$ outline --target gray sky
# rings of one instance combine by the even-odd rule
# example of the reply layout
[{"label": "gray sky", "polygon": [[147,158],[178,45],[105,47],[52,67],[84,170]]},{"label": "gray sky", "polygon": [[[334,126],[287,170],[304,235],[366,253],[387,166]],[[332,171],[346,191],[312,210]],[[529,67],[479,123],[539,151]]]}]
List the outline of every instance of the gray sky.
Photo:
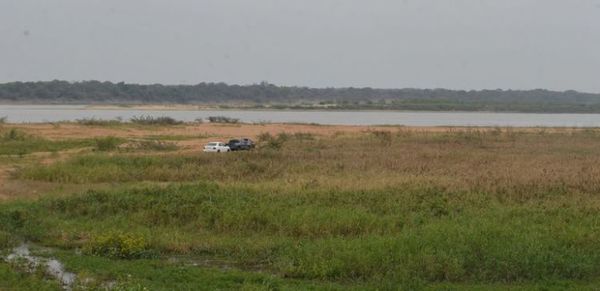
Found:
[{"label": "gray sky", "polygon": [[394,87],[477,89],[525,89],[540,88],[600,92],[600,0],[168,0],[0,0],[0,82],[62,79],[71,81],[91,79],[143,83],[191,84],[206,81],[246,84],[265,81],[281,85]]}]

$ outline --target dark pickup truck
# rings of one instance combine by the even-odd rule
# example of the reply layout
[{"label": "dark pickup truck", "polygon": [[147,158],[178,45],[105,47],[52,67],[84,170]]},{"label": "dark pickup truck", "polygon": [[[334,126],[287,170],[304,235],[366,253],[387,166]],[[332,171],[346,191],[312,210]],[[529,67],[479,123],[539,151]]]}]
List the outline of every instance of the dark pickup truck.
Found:
[{"label": "dark pickup truck", "polygon": [[255,147],[255,143],[251,140],[247,138],[242,138],[240,139],[233,139],[229,141],[227,145],[228,145],[231,150],[231,151],[250,150],[254,148]]}]

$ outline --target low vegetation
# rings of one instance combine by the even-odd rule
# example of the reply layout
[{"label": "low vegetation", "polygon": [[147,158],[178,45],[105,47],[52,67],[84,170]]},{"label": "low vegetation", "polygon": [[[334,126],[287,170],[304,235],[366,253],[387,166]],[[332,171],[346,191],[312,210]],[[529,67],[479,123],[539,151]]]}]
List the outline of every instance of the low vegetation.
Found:
[{"label": "low vegetation", "polygon": [[92,139],[80,139],[58,140],[52,140],[28,134],[21,130],[14,128],[0,128],[0,156],[5,155],[20,155],[20,156],[37,152],[54,152],[76,148],[80,148],[92,146],[94,142]]},{"label": "low vegetation", "polygon": [[119,259],[137,259],[147,257],[151,256],[150,255],[147,249],[147,243],[143,236],[135,236],[131,234],[116,232],[111,232],[111,233],[95,235],[84,247],[84,252],[91,255]]},{"label": "low vegetation", "polygon": [[95,141],[95,150],[103,152],[112,151],[117,150],[120,144],[124,142],[122,139],[114,137],[104,137],[102,138],[96,138]]},{"label": "low vegetation", "polygon": [[82,125],[89,126],[111,126],[120,125],[124,122],[120,119],[115,119],[109,120],[93,118],[86,118],[84,119],[80,119],[76,120],[77,123]]},{"label": "low vegetation", "polygon": [[138,140],[131,143],[129,149],[137,151],[174,151],[180,148],[175,144],[177,143],[161,140],[149,140]]},{"label": "low vegetation", "polygon": [[183,124],[183,122],[170,117],[165,116],[161,117],[156,117],[148,115],[143,115],[141,116],[137,116],[133,117],[130,121],[135,124],[146,125],[174,125]]},{"label": "low vegetation", "polygon": [[263,148],[275,150],[279,150],[288,139],[289,137],[287,134],[283,133],[276,136],[271,135],[271,134],[267,132],[265,133],[261,133],[258,137],[258,141],[259,143]]},{"label": "low vegetation", "polygon": [[15,266],[11,266],[0,259],[0,290],[25,290],[56,291],[61,290],[58,283],[47,279],[44,274],[29,274],[15,270]]},{"label": "low vegetation", "polygon": [[[255,151],[215,155],[172,151],[157,154],[155,146],[140,146],[136,151],[86,152],[48,165],[24,164],[14,176],[22,181],[84,186],[90,190],[71,195],[46,196],[34,201],[15,201],[0,203],[0,245],[7,249],[22,241],[56,249],[53,254],[88,284],[115,281],[121,285],[153,288],[209,286],[219,289],[371,289],[375,290],[462,289],[588,289],[600,282],[600,215],[600,180],[600,131],[596,129],[469,129],[425,130],[391,127],[381,130],[325,135],[265,132],[257,137],[258,147]],[[100,188],[110,182],[111,188]]]},{"label": "low vegetation", "polygon": [[239,123],[239,119],[227,117],[225,116],[212,116],[208,117],[209,122],[214,123],[229,123],[234,124]]}]

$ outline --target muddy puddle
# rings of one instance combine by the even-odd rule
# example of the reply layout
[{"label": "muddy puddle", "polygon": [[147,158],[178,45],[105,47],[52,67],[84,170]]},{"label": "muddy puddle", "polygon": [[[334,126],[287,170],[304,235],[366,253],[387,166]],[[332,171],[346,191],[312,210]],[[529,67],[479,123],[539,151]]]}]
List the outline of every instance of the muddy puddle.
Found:
[{"label": "muddy puddle", "polygon": [[59,281],[65,290],[71,290],[76,278],[76,274],[66,271],[63,264],[59,260],[45,258],[32,255],[28,244],[23,244],[11,250],[13,251],[9,255],[5,257],[5,261],[16,264],[25,268],[29,272],[34,272],[39,268],[44,268],[45,273],[50,276]]}]

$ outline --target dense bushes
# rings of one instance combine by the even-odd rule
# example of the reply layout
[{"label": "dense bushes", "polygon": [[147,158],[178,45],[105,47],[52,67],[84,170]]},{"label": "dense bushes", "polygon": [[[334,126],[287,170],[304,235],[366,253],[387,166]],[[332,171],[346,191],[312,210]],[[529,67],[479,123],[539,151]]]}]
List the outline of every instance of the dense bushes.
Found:
[{"label": "dense bushes", "polygon": [[110,126],[119,125],[123,123],[124,122],[120,119],[107,120],[94,118],[86,118],[84,119],[80,119],[76,120],[77,123],[82,125],[89,126]]},{"label": "dense bushes", "polygon": [[146,239],[142,236],[117,232],[109,232],[111,233],[101,234],[94,237],[89,241],[87,243],[84,248],[84,252],[92,255],[112,258],[125,259],[135,259],[149,257],[150,253],[148,252]]},{"label": "dense bushes", "polygon": [[234,124],[239,123],[239,119],[227,117],[225,116],[212,116],[208,117],[209,122],[214,123],[229,123]]},{"label": "dense bushes", "polygon": [[173,118],[165,116],[161,117],[155,117],[147,115],[143,115],[141,116],[134,116],[131,120],[132,123],[144,125],[176,125],[184,123],[181,121],[176,120]]}]

